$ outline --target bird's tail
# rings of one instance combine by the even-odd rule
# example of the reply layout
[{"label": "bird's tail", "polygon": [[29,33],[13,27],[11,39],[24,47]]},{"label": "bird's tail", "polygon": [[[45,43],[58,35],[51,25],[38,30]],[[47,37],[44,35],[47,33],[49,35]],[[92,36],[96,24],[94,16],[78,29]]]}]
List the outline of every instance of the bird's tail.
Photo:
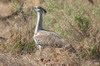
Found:
[{"label": "bird's tail", "polygon": [[68,50],[66,51],[70,52],[76,53],[76,51],[74,47],[70,44],[69,46],[65,46],[65,50]]}]

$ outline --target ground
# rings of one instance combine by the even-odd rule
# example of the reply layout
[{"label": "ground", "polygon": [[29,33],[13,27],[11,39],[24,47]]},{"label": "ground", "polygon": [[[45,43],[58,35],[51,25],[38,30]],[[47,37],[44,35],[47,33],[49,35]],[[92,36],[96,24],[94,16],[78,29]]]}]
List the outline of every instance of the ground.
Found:
[{"label": "ground", "polygon": [[[7,0],[1,0],[0,3],[0,9],[1,7],[0,14],[0,66],[100,66],[100,23],[100,1],[98,0],[97,1],[91,0],[67,0],[58,0],[60,1],[54,0],[56,1],[50,0]],[[51,30],[55,32],[61,36],[63,38],[69,41],[77,51],[76,53],[68,52],[69,51],[62,49],[64,48],[59,48],[47,47],[42,51],[42,55],[40,57],[38,47],[36,46],[32,37],[33,37],[34,33],[34,29],[36,22],[36,13],[28,7],[35,5],[39,5],[46,9],[47,10],[47,14],[43,15],[44,17],[44,28]],[[22,3],[24,3],[22,10],[20,9],[19,8]]]}]

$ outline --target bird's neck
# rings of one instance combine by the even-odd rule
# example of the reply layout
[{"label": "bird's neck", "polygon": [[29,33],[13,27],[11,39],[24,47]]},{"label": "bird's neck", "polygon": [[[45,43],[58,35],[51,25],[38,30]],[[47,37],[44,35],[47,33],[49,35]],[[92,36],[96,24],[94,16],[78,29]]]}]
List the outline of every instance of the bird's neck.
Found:
[{"label": "bird's neck", "polygon": [[42,24],[42,12],[38,12],[37,15],[37,23],[35,29],[35,33],[37,33],[37,31],[43,29]]}]

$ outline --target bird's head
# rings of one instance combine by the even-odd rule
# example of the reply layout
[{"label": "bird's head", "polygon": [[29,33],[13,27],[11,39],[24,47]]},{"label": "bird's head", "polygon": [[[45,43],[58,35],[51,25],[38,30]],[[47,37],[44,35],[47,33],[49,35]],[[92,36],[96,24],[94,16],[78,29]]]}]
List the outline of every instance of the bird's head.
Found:
[{"label": "bird's head", "polygon": [[33,6],[32,9],[33,9],[37,12],[47,13],[45,12],[47,11],[43,8],[39,6]]}]

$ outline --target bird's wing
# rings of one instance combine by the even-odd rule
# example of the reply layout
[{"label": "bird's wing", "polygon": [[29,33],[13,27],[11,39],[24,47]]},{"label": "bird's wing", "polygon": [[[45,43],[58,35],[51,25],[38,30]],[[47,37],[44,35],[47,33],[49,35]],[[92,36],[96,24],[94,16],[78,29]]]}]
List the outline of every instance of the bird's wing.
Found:
[{"label": "bird's wing", "polygon": [[46,45],[53,46],[57,46],[59,47],[64,46],[62,45],[66,43],[64,39],[62,39],[59,35],[54,32],[50,31],[49,31],[42,30],[38,31],[36,35],[35,34],[34,39],[39,41],[41,45]]},{"label": "bird's wing", "polygon": [[39,30],[35,36],[34,34],[34,40],[38,40],[39,41],[39,45],[43,46],[41,45],[45,46],[49,46],[61,48],[65,48],[65,50],[67,50],[71,52],[76,52],[76,51],[72,45],[66,40],[62,38],[57,34],[54,32],[50,31],[40,30],[40,32]]}]

